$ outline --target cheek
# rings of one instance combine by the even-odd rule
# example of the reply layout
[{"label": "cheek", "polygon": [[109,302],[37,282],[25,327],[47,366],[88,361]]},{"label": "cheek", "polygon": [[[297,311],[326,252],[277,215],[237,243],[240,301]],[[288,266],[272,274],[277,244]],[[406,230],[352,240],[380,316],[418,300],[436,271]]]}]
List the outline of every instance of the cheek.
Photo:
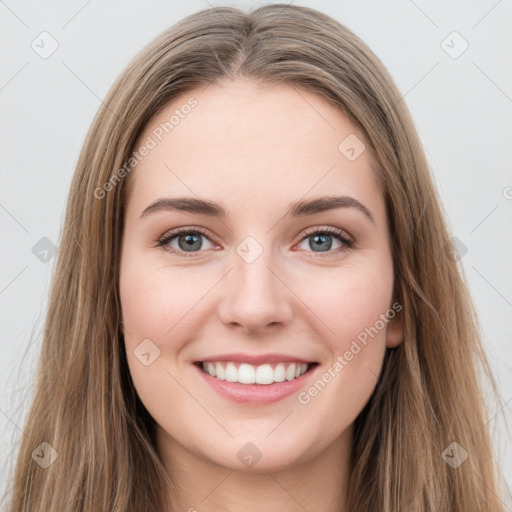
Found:
[{"label": "cheek", "polygon": [[120,297],[124,326],[124,339],[129,370],[137,393],[151,415],[158,423],[165,424],[169,422],[168,413],[170,400],[178,408],[183,408],[187,398],[178,383],[181,379],[170,363],[190,337],[190,320],[193,316],[193,307],[204,293],[194,282],[184,278],[185,272],[173,271],[143,263],[134,257],[127,256],[121,263],[120,280]]},{"label": "cheek", "polygon": [[378,322],[380,338],[384,338],[386,329],[379,320],[391,306],[393,283],[392,265],[388,259],[384,258],[377,263],[354,265],[349,265],[335,269],[323,269],[322,273],[316,272],[315,276],[310,275],[307,286],[302,287],[300,293],[303,300],[318,316],[324,325],[323,332],[333,352],[345,351],[352,341]]},{"label": "cheek", "polygon": [[323,291],[316,287],[309,287],[307,302],[316,303],[315,311],[319,311],[322,320],[330,329],[323,328],[324,335],[322,341],[329,351],[330,358],[309,388],[304,389],[297,397],[304,413],[311,416],[331,418],[324,426],[333,436],[339,434],[339,429],[352,423],[367,402],[375,388],[381,369],[386,347],[386,333],[391,305],[393,279],[392,268],[384,259],[382,265],[354,267],[341,269],[335,279],[324,281]]},{"label": "cheek", "polygon": [[212,285],[206,277],[182,268],[171,271],[165,268],[159,268],[149,265],[137,264],[128,260],[125,264],[121,264],[120,285],[120,297],[124,323],[128,332],[154,340],[159,344],[170,337],[177,338],[171,335],[172,331],[179,331],[183,324],[181,320],[187,317]]},{"label": "cheek", "polygon": [[[172,374],[180,379],[183,368],[175,363],[184,355],[183,350],[194,337],[203,322],[198,322],[198,317],[204,316],[207,305],[206,295],[218,280],[211,272],[206,273],[184,267],[171,269],[161,265],[152,265],[128,254],[121,263],[120,278],[120,297],[124,329],[124,340],[129,368],[134,384],[143,402],[154,417],[168,408],[168,404],[160,404],[161,394],[154,394],[155,389],[164,390],[178,402],[181,395],[180,387],[168,372],[172,369]],[[148,367],[144,363],[144,359],[149,363]],[[149,357],[142,355],[149,353]]]}]

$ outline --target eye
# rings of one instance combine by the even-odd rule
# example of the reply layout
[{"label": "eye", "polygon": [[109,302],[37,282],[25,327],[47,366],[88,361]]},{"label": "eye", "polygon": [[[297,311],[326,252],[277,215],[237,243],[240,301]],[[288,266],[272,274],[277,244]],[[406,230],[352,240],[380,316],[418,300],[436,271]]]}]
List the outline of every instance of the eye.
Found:
[{"label": "eye", "polygon": [[[169,252],[185,257],[192,256],[203,249],[212,249],[214,245],[208,236],[206,232],[199,228],[184,227],[168,232],[159,240],[157,245],[162,247]],[[320,256],[329,256],[352,247],[355,241],[345,232],[339,229],[331,227],[316,227],[307,229],[302,238],[300,243],[308,243],[310,249],[320,249],[312,251]],[[339,246],[333,249],[333,238],[338,240]],[[203,239],[208,240],[205,248],[203,241]]]},{"label": "eye", "polygon": [[209,240],[206,249],[211,249],[214,245],[203,230],[196,228],[180,228],[165,234],[163,238],[158,241],[158,246],[162,246],[171,253],[176,253],[182,256],[187,256],[192,255],[200,250],[205,248],[202,239]]},{"label": "eye", "polygon": [[[330,256],[335,253],[351,248],[354,244],[354,240],[345,232],[339,229],[331,227],[320,228],[316,227],[306,230],[305,235],[300,242],[302,243],[306,242],[311,249],[320,249],[317,251],[313,250],[313,252],[318,254],[321,256]],[[333,238],[338,240],[340,245],[332,250],[333,242]]]}]

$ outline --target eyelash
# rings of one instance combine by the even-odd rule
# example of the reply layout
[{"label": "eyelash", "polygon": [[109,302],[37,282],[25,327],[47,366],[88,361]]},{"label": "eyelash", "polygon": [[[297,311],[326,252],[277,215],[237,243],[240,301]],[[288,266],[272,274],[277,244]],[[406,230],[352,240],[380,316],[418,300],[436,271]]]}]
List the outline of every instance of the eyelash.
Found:
[{"label": "eyelash", "polygon": [[[347,233],[337,228],[327,226],[325,227],[315,227],[306,229],[298,243],[302,242],[313,234],[326,234],[334,236],[345,246],[332,250],[318,252],[310,251],[317,256],[322,257],[329,257],[342,251],[353,248],[355,242]],[[157,241],[157,246],[162,247],[167,251],[171,253],[176,254],[181,257],[193,257],[199,252],[204,251],[192,251],[188,252],[174,249],[166,246],[172,239],[183,233],[191,233],[200,234],[209,239],[208,233],[200,228],[185,227],[178,228],[165,234],[165,235]]]}]

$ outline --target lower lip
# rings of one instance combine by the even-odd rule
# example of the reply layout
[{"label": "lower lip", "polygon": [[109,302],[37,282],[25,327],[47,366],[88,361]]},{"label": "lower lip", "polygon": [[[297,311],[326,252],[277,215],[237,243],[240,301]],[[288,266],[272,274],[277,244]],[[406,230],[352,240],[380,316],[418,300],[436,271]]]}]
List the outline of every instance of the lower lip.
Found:
[{"label": "lower lip", "polygon": [[202,370],[195,364],[192,364],[195,368],[210,386],[221,395],[227,398],[240,403],[266,404],[278,401],[294,393],[296,393],[303,387],[305,383],[317,369],[318,364],[299,377],[292,380],[267,385],[251,384],[244,384],[229,382],[215,378]]}]

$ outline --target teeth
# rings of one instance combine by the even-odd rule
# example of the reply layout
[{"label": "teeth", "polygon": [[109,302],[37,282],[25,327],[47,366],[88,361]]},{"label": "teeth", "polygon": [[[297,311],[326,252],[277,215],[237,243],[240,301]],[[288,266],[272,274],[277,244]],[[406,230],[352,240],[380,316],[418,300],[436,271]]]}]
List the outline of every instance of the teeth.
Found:
[{"label": "teeth", "polygon": [[[238,382],[238,370],[236,366],[232,363],[228,363],[226,367],[226,381],[231,382]],[[221,365],[221,362],[217,364]]]},{"label": "teeth", "polygon": [[282,382],[285,380],[286,376],[285,370],[285,366],[283,363],[279,363],[274,369],[274,378],[275,382]]},{"label": "teeth", "polygon": [[288,363],[266,364],[255,366],[245,363],[239,364],[232,362],[202,362],[202,369],[211,376],[229,382],[237,382],[243,384],[253,384],[268,385],[277,382],[290,381],[301,376],[308,370],[308,363]]},{"label": "teeth", "polygon": [[294,379],[295,378],[296,370],[296,365],[291,365],[286,369],[286,373],[285,374],[286,380],[290,381]]}]

